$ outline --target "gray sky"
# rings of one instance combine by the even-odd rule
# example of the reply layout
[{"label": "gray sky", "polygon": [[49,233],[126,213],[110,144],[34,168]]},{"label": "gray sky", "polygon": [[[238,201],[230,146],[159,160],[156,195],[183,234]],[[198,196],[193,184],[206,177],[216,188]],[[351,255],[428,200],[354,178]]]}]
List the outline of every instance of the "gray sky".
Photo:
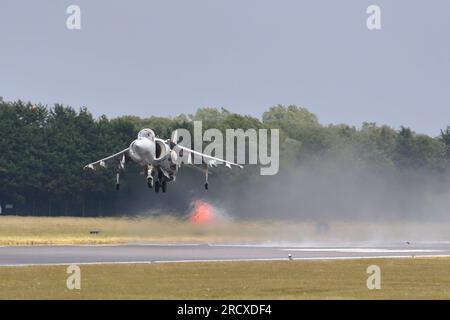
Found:
[{"label": "gray sky", "polygon": [[[144,116],[192,113],[199,107],[209,106],[224,107],[232,111],[260,117],[270,106],[278,104],[294,104],[305,107],[317,114],[322,123],[346,123],[359,126],[364,120],[396,126],[409,125],[418,132],[435,135],[450,122],[450,2],[446,0],[422,1],[344,0],[340,1],[260,0],[94,0],[0,0],[0,95],[6,100],[22,99],[49,104],[59,102],[77,107],[86,106],[97,116],[104,114],[112,117],[125,114]],[[382,10],[382,31],[369,31],[366,27],[366,8],[371,4],[378,4]],[[71,4],[80,5],[82,12],[82,31],[69,31],[66,27],[66,8]]]}]

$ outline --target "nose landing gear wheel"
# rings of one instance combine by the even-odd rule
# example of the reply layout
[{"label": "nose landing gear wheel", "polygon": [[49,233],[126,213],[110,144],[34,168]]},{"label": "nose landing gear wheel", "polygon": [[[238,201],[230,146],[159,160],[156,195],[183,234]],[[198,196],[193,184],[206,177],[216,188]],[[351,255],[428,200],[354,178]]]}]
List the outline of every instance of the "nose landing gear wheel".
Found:
[{"label": "nose landing gear wheel", "polygon": [[209,188],[209,183],[205,183],[205,190],[208,190]]},{"label": "nose landing gear wheel", "polygon": [[154,184],[153,181],[153,179],[149,179],[147,180],[148,188],[152,189]]},{"label": "nose landing gear wheel", "polygon": [[155,192],[158,193],[159,193],[160,187],[161,186],[159,181],[156,181],[154,185]]}]

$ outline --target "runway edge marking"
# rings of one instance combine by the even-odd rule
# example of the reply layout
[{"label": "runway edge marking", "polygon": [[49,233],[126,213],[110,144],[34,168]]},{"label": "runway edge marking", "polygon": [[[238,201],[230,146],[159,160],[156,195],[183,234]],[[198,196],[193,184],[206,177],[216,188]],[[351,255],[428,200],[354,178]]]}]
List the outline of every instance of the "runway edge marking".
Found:
[{"label": "runway edge marking", "polygon": [[[0,267],[23,267],[46,266],[66,266],[74,264],[79,265],[128,265],[126,264],[135,265],[140,264],[144,265],[151,264],[160,264],[183,263],[197,263],[220,262],[248,262],[281,261],[290,261],[286,258],[260,258],[258,259],[218,259],[186,260],[172,260],[138,261],[107,262],[78,262],[56,263],[50,263],[18,264],[12,264],[6,265],[0,264]],[[292,258],[293,261],[319,261],[342,260],[353,260],[376,259],[408,259],[431,258],[450,258],[450,255],[405,255],[403,256],[377,256],[355,257],[316,257],[296,258]]]}]

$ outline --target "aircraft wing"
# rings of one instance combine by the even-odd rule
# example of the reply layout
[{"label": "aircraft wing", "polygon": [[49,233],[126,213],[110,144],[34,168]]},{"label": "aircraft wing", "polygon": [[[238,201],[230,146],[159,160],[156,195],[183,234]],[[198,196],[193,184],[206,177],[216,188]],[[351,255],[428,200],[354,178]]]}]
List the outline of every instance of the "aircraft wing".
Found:
[{"label": "aircraft wing", "polygon": [[195,164],[192,161],[192,157],[195,157],[202,158],[202,162],[209,166],[213,166],[216,167],[218,163],[219,164],[223,164],[227,167],[230,168],[233,166],[240,167],[238,168],[243,168],[243,166],[235,163],[218,158],[214,157],[201,153],[180,145],[176,145],[174,149],[178,148],[184,151],[183,152],[189,152],[188,163],[186,164],[193,165]]},{"label": "aircraft wing", "polygon": [[119,165],[119,166],[122,170],[123,169],[127,158],[128,158],[129,148],[125,149],[120,152],[97,161],[92,163],[85,166],[84,169],[88,169],[95,170],[100,167],[106,168],[108,164],[116,162],[115,163]]}]

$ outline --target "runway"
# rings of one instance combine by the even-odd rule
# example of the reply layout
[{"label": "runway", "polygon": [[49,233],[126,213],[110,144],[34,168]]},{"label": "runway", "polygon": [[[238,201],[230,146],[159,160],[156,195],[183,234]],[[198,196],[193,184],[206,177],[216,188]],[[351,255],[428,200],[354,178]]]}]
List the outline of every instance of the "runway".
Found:
[{"label": "runway", "polygon": [[290,255],[293,260],[319,260],[342,259],[422,257],[450,257],[450,243],[426,243],[416,244],[399,243],[395,244],[373,245],[354,244],[337,246],[313,245],[306,246],[300,245],[236,245],[172,244],[144,244],[81,246],[28,246],[0,247],[0,266],[54,265],[81,264],[151,263],[224,261],[288,260]]}]

